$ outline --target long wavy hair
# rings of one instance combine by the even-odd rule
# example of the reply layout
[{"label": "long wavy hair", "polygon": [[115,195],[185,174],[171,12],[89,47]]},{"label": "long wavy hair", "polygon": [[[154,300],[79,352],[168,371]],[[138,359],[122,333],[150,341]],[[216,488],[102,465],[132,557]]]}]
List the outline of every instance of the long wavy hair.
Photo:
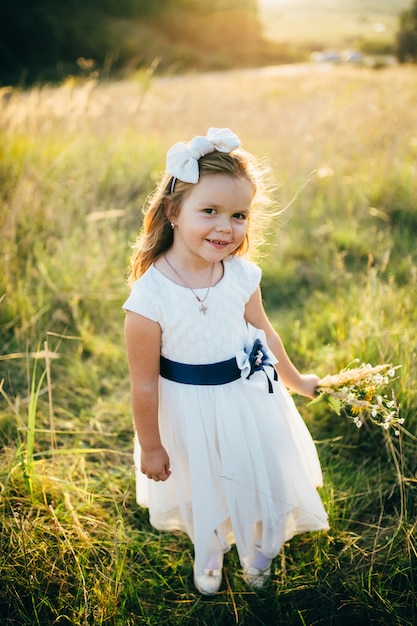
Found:
[{"label": "long wavy hair", "polygon": [[[171,174],[165,172],[153,194],[148,199],[143,210],[144,216],[142,228],[133,246],[128,282],[130,285],[146,271],[173,243],[173,230],[170,223],[180,212],[182,201],[194,185],[173,179]],[[200,177],[218,174],[240,178],[246,178],[254,186],[254,195],[250,211],[246,236],[244,240],[235,251],[234,255],[244,255],[251,259],[255,258],[264,239],[264,228],[270,216],[268,209],[271,204],[270,167],[242,149],[238,149],[229,154],[216,151],[199,158],[199,167]]]}]

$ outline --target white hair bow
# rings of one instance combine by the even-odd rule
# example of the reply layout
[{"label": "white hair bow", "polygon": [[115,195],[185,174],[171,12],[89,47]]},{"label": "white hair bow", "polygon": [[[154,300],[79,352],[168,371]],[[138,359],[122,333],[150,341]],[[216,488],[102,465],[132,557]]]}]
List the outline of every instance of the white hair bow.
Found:
[{"label": "white hair bow", "polygon": [[228,128],[220,129],[212,127],[208,131],[207,136],[195,136],[189,143],[181,142],[177,143],[169,149],[166,159],[166,166],[169,173],[176,179],[190,183],[197,183],[199,179],[199,171],[198,160],[203,156],[217,150],[224,153],[229,153],[239,147],[241,143],[239,137]]}]

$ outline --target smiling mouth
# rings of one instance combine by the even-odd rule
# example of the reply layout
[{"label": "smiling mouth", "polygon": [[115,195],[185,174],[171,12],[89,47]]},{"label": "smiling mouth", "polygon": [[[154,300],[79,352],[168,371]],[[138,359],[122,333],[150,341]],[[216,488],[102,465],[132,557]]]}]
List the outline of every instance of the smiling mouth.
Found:
[{"label": "smiling mouth", "polygon": [[225,246],[229,244],[229,243],[230,242],[217,240],[207,239],[208,242],[212,244],[221,246]]}]

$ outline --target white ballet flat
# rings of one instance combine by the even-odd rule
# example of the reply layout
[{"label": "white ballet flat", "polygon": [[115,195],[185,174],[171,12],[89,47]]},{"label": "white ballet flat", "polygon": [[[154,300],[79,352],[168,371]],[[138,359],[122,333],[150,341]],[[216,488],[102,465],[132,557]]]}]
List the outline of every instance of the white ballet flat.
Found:
[{"label": "white ballet flat", "polygon": [[200,593],[207,596],[214,595],[219,591],[221,585],[222,579],[222,568],[217,569],[205,569],[203,575],[197,576],[194,570],[194,582],[195,586]]},{"label": "white ballet flat", "polygon": [[250,586],[254,588],[259,589],[263,587],[265,582],[267,581],[271,573],[271,568],[269,567],[265,569],[261,569],[251,566],[243,571],[243,577],[246,583]]}]

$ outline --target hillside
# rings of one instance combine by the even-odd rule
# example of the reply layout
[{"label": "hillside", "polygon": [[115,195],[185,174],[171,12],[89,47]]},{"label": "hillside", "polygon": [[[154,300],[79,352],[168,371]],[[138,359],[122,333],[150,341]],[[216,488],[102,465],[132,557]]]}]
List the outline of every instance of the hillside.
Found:
[{"label": "hillside", "polygon": [[339,2],[335,0],[260,0],[259,4],[266,37],[271,40],[290,43],[296,45],[302,44],[319,47],[340,46],[357,46],[366,41],[374,41],[381,42],[392,41],[398,26],[398,16],[401,11],[410,6],[410,0],[343,0]]}]

